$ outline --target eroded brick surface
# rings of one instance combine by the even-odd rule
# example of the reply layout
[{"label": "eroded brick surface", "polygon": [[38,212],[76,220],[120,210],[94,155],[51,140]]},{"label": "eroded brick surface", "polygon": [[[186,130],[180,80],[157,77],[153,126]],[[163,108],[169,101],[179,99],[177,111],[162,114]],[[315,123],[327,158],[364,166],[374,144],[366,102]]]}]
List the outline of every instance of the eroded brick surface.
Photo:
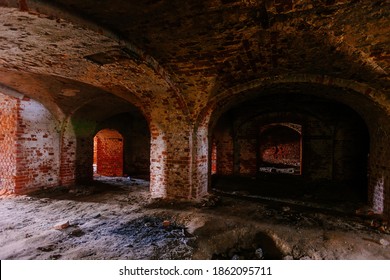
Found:
[{"label": "eroded brick surface", "polygon": [[58,130],[58,123],[47,109],[37,102],[25,97],[21,99],[2,96],[2,111],[1,128],[4,136],[1,138],[2,150],[2,176],[3,188],[16,193],[25,193],[43,187],[58,186],[60,181],[59,177],[60,155],[60,136]]},{"label": "eroded brick surface", "polygon": [[[93,1],[30,1],[2,0],[0,4],[0,83],[31,99],[14,99],[6,96],[1,98],[0,137],[4,158],[0,162],[1,170],[5,170],[0,188],[27,190],[59,184],[67,185],[92,179],[93,137],[100,125],[113,116],[132,111],[126,104],[131,104],[139,110],[144,118],[141,131],[148,131],[141,137],[148,145],[133,145],[124,149],[151,150],[137,156],[142,163],[136,167],[134,159],[124,158],[127,171],[150,169],[151,191],[154,197],[199,198],[208,192],[212,139],[216,141],[217,172],[224,174],[256,174],[258,165],[258,130],[261,125],[281,121],[269,116],[284,104],[271,104],[262,119],[241,110],[237,112],[240,126],[228,120],[229,126],[219,130],[216,126],[225,112],[250,100],[260,101],[266,95],[288,94],[293,101],[296,94],[322,97],[338,104],[345,104],[359,114],[367,126],[369,136],[368,201],[375,209],[390,216],[390,172],[388,143],[390,106],[389,97],[389,51],[390,1],[316,0],[293,0],[257,1],[248,0],[176,1],[107,1],[98,5]],[[291,111],[291,116],[282,121],[295,123],[304,120],[303,166],[312,178],[345,178],[353,176],[354,150],[360,147],[355,140],[361,136],[350,122],[336,122],[326,114],[326,121],[310,117],[308,113]],[[312,108],[311,102],[298,106]],[[297,154],[295,147],[288,153]],[[69,13],[76,8],[78,13]]]}]

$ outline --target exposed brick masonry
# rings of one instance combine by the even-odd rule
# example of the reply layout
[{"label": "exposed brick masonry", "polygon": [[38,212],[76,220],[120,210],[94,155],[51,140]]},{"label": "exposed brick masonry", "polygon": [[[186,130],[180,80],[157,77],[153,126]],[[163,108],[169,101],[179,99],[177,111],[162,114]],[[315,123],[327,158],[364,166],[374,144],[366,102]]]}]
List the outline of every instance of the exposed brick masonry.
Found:
[{"label": "exposed brick masonry", "polygon": [[56,121],[47,109],[37,102],[28,98],[18,99],[1,95],[2,105],[1,124],[2,136],[0,140],[2,155],[1,165],[2,181],[2,188],[6,189],[11,192],[20,193],[28,192],[43,187],[57,186],[60,182],[59,177],[60,155],[60,137]]},{"label": "exposed brick masonry", "polygon": [[[216,139],[217,146],[217,171],[226,174],[244,174],[250,176],[257,171],[259,144],[257,139],[259,126],[280,121],[299,123],[303,126],[303,175],[313,179],[329,179],[342,180],[354,177],[366,162],[363,154],[356,153],[363,147],[355,140],[366,136],[354,132],[363,130],[355,127],[338,113],[324,114],[328,107],[318,112],[321,118],[313,117],[312,103],[303,104],[299,113],[293,108],[287,108],[291,115],[283,120],[267,117],[272,112],[282,112],[283,103],[274,103],[260,113],[264,117],[252,122],[255,118],[246,114],[243,102],[263,99],[263,94],[288,94],[285,104],[293,101],[298,93],[326,98],[337,104],[345,104],[360,114],[369,128],[369,141],[363,141],[369,148],[369,203],[390,217],[390,191],[388,154],[389,116],[389,6],[387,1],[323,0],[228,1],[222,0],[176,1],[162,0],[151,3],[133,0],[108,2],[96,6],[96,1],[84,0],[26,1],[9,0],[0,2],[0,72],[0,83],[33,99],[2,99],[1,125],[3,154],[0,165],[5,172],[1,187],[14,191],[17,179],[18,191],[28,191],[57,184],[71,185],[76,181],[92,180],[93,138],[103,120],[128,110],[114,96],[130,102],[140,110],[150,130],[150,142],[146,133],[140,137],[148,144],[129,144],[127,135],[117,128],[124,137],[125,147],[124,166],[127,172],[150,169],[152,194],[156,197],[199,198],[206,194],[210,175],[211,139]],[[238,122],[228,121],[226,127],[214,127],[220,116],[231,107],[244,107],[233,116]],[[77,111],[85,111],[84,116],[74,117]],[[90,56],[100,58],[100,62],[92,61]],[[130,153],[139,146],[139,153]],[[113,98],[100,99],[105,95]]]},{"label": "exposed brick masonry", "polygon": [[19,101],[14,98],[4,95],[0,93],[0,163],[0,192],[13,192],[15,187],[16,165],[16,140],[17,120],[17,116]]},{"label": "exposed brick masonry", "polygon": [[17,147],[17,172],[15,188],[15,192],[20,193],[33,190],[42,187],[47,187],[59,185],[60,148],[60,137],[56,121],[47,109],[37,102],[26,98],[20,101],[20,107],[18,112]]},{"label": "exposed brick masonry", "polygon": [[120,133],[114,130],[105,129],[98,132],[94,138],[94,164],[96,164],[96,173],[100,175],[109,176],[123,176],[123,143],[124,139]]}]

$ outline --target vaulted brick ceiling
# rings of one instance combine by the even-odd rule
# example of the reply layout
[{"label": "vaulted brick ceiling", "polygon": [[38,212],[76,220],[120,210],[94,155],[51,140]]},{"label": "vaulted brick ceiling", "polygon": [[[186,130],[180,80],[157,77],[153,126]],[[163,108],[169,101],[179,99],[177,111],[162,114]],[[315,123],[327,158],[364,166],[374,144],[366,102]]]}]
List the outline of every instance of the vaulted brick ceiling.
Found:
[{"label": "vaulted brick ceiling", "polygon": [[[42,3],[59,11],[54,16],[66,16],[77,23],[76,17],[81,25],[83,20],[96,24],[95,29],[108,30],[117,37],[127,42],[136,50],[136,55],[143,59],[143,55],[152,57],[160,69],[164,69],[166,76],[183,97],[192,115],[196,116],[209,99],[226,89],[258,79],[286,75],[308,74],[327,75],[343,79],[366,83],[384,92],[389,89],[390,39],[390,1],[354,0],[181,0],[106,0],[41,0],[43,1],[20,1],[22,9],[25,2],[29,9],[36,4],[39,10]],[[2,0],[0,3],[14,2]]]},{"label": "vaulted brick ceiling", "polygon": [[369,61],[373,64],[377,74],[385,74],[389,67],[390,26],[389,1],[323,0],[205,0],[164,0],[134,1],[124,0],[98,1],[54,0],[49,2],[77,14],[111,30],[151,55],[181,82],[186,83],[188,76],[199,76],[208,77],[216,75],[243,76],[247,79],[264,72],[268,73],[294,70],[335,74],[346,71],[345,75],[365,77],[361,72]]}]

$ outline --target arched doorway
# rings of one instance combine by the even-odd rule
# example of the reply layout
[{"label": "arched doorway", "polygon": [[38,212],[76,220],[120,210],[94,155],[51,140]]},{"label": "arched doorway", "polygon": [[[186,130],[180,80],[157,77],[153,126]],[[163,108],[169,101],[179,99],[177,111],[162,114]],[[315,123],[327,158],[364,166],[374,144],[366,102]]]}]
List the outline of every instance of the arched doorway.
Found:
[{"label": "arched doorway", "polygon": [[94,174],[99,174],[97,175],[116,177],[123,176],[123,137],[118,131],[111,129],[103,129],[96,134],[94,138],[94,153],[93,166]]},{"label": "arched doorway", "polygon": [[295,175],[301,175],[302,147],[302,125],[291,123],[274,123],[261,127],[260,129],[258,141],[259,155],[259,172],[272,173],[279,173]]},{"label": "arched doorway", "polygon": [[294,98],[287,94],[276,93],[266,95],[236,104],[222,114],[210,131],[211,138],[219,143],[218,156],[216,160],[218,180],[212,180],[211,189],[239,193],[282,198],[334,203],[338,201],[357,203],[366,203],[368,195],[367,172],[367,160],[370,144],[368,127],[359,114],[350,107],[340,102],[307,94],[294,94]]}]

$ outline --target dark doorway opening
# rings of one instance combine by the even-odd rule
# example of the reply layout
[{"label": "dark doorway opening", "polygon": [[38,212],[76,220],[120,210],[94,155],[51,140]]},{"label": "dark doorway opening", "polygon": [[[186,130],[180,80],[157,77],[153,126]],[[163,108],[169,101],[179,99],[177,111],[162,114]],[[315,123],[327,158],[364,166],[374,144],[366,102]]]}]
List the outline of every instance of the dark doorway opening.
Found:
[{"label": "dark doorway opening", "polygon": [[216,173],[212,175],[211,190],[237,195],[254,196],[270,199],[280,199],[314,203],[340,205],[365,205],[368,199],[368,172],[369,134],[367,126],[358,113],[345,104],[315,96],[300,94],[290,95],[278,94],[241,103],[223,113],[211,129],[210,138],[218,144],[217,157],[212,156],[215,152],[211,149],[210,158],[211,165],[216,167]]}]

